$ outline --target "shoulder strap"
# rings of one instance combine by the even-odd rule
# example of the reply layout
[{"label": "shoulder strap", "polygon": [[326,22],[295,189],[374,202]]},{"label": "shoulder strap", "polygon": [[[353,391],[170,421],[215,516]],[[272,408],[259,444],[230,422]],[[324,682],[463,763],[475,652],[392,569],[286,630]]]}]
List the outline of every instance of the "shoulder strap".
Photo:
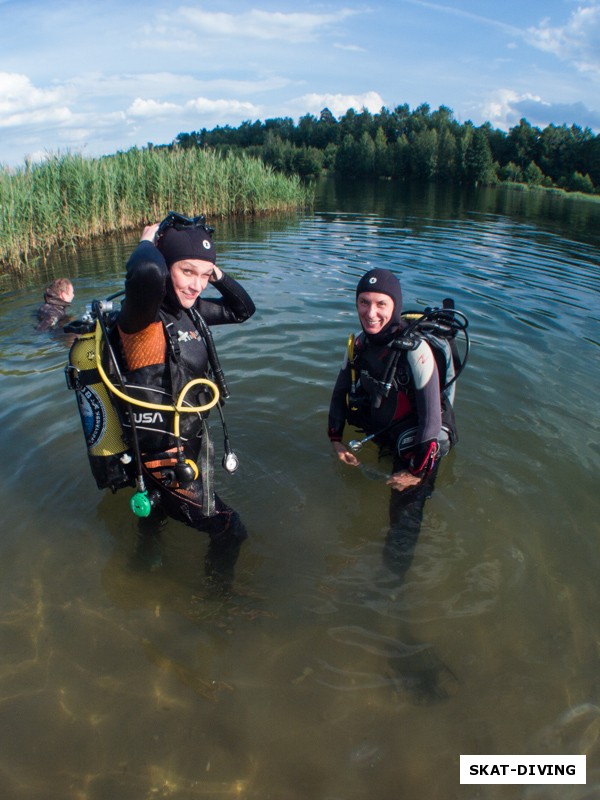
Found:
[{"label": "shoulder strap", "polygon": [[175,333],[173,321],[161,310],[159,314],[165,333],[165,338],[167,345],[167,360],[171,382],[172,397],[176,398],[187,382],[183,367],[181,356],[181,350],[177,335]]},{"label": "shoulder strap", "polygon": [[173,356],[178,360],[181,354],[180,348],[177,336],[175,334],[173,321],[169,320],[169,319],[162,310],[159,313],[160,319],[163,325],[168,349]]}]

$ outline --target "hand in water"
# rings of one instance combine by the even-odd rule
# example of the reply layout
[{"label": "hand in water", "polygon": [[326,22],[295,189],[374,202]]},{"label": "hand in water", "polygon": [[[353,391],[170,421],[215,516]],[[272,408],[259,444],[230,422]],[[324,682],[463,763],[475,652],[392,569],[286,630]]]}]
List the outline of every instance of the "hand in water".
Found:
[{"label": "hand in water", "polygon": [[357,467],[361,464],[356,456],[341,442],[332,442],[332,445],[339,460],[351,466]]},{"label": "hand in water", "polygon": [[393,474],[386,482],[390,487],[398,491],[403,491],[419,484],[423,480],[419,477],[414,475],[406,470],[401,471]]}]

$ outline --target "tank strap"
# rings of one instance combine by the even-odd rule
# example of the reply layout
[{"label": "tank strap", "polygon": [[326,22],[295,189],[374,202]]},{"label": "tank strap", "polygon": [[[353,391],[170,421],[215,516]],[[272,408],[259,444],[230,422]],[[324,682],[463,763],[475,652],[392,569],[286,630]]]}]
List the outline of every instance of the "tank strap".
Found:
[{"label": "tank strap", "polygon": [[65,368],[65,374],[67,386],[70,390],[76,390],[81,387],[93,385],[97,383],[101,380],[99,372],[97,368],[93,368],[85,370],[80,370],[71,364],[67,364]]}]

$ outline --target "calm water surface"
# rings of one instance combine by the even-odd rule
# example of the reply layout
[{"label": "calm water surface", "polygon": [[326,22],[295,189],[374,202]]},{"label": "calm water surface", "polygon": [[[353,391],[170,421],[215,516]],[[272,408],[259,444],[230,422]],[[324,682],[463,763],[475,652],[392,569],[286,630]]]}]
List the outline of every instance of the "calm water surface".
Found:
[{"label": "calm water surface", "polygon": [[[44,271],[25,281],[3,279],[0,317],[1,450],[0,629],[0,795],[6,800],[116,800],[219,798],[290,800],[589,798],[600,796],[599,501],[600,210],[597,206],[495,191],[472,195],[398,189],[388,184],[322,187],[315,211],[281,220],[218,225],[219,263],[247,285],[259,311],[244,325],[214,330],[232,395],[226,410],[230,436],[243,465],[233,478],[217,469],[220,494],[240,511],[250,534],[238,561],[232,597],[214,597],[202,581],[206,538],[170,520],[154,547],[145,547],[128,506],[130,492],[101,494],[90,475],[73,393],[67,392],[63,374],[67,345],[63,336],[34,333],[32,316],[48,279],[67,273],[76,283],[75,309],[121,288],[125,261],[136,236],[54,256]],[[437,305],[449,294],[470,319],[473,353],[456,392],[460,443],[443,464],[426,513],[414,561],[403,582],[381,558],[388,522],[387,464],[368,450],[360,472],[335,462],[325,435],[329,397],[349,332],[357,328],[352,296],[359,275],[375,265],[398,270],[407,306]],[[587,754],[588,786],[459,786],[459,754]],[[220,462],[220,432],[212,423]]]}]

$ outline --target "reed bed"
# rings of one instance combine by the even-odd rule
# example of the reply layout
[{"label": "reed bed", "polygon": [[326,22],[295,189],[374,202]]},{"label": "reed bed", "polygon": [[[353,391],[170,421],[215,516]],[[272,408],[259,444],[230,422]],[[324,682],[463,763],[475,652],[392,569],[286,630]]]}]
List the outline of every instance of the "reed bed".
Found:
[{"label": "reed bed", "polygon": [[203,212],[208,218],[287,212],[310,204],[310,193],[297,177],[287,177],[275,172],[261,161],[239,154],[234,155],[196,149],[134,149],[98,159],[88,159],[76,154],[57,155],[40,164],[29,165],[13,173],[0,169],[0,272],[23,272],[31,269],[53,249],[83,243],[103,234],[131,229],[159,220],[171,209],[192,216]]}]

